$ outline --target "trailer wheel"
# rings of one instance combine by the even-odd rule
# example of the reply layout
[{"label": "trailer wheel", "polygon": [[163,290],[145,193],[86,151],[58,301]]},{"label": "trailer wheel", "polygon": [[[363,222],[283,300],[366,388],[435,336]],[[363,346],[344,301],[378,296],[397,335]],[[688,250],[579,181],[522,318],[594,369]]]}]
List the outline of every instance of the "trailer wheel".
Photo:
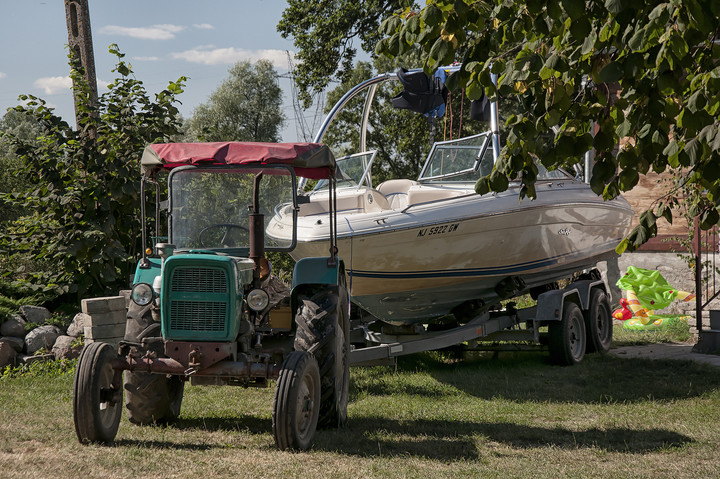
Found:
[{"label": "trailer wheel", "polygon": [[562,320],[550,322],[549,327],[549,348],[551,360],[555,363],[563,365],[573,365],[578,363],[583,359],[586,348],[585,322],[580,308],[574,303],[570,302],[566,302],[563,306],[563,311]]},{"label": "trailer wheel", "polygon": [[306,351],[293,351],[286,358],[282,365],[278,379],[274,397],[272,419],[272,425],[276,446],[282,450],[306,450],[311,446],[316,429],[319,415],[321,382],[318,366],[314,357]]},{"label": "trailer wheel", "polygon": [[[137,425],[156,424],[166,424],[175,420],[180,414],[184,390],[184,381],[178,376],[171,376],[141,372],[124,371],[125,404],[130,422]],[[132,304],[126,328],[125,340],[139,344],[143,338],[151,337],[160,335],[160,323],[153,322],[149,307],[139,311],[140,314],[134,314]],[[143,355],[148,351],[144,348],[136,346],[139,355]],[[160,357],[165,356],[159,348],[152,353]]]},{"label": "trailer wheel", "polygon": [[118,357],[111,344],[96,342],[87,344],[80,355],[74,378],[73,387],[73,414],[76,433],[78,438],[81,443],[101,442],[106,443],[112,442],[116,436],[122,411],[122,389],[119,384],[113,385],[115,371],[112,367],[112,361]]},{"label": "trailer wheel", "polygon": [[589,307],[585,317],[585,323],[587,335],[587,353],[598,352],[603,354],[608,352],[612,344],[613,328],[613,322],[611,314],[610,304],[606,293],[600,289],[592,289]]},{"label": "trailer wheel", "polygon": [[318,362],[321,382],[320,414],[317,427],[339,427],[346,421],[349,392],[349,319],[344,312],[337,293],[329,288],[322,288],[310,296],[298,295],[298,310],[296,316],[297,327],[294,345],[295,350],[310,352]]}]

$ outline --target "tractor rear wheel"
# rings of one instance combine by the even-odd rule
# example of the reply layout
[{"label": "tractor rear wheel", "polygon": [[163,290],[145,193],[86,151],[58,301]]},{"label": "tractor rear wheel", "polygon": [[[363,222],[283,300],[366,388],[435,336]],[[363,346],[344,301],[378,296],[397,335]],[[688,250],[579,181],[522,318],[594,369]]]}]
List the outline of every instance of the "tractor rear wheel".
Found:
[{"label": "tractor rear wheel", "polygon": [[110,344],[98,342],[94,342],[86,345],[80,356],[74,377],[73,388],[73,412],[76,434],[81,443],[99,442],[108,443],[113,441],[117,433],[122,412],[122,389],[119,384],[112,384],[116,373],[112,366],[112,361],[117,358],[117,354]]},{"label": "tractor rear wheel", "polygon": [[349,318],[343,307],[338,294],[333,288],[322,288],[309,295],[298,295],[298,307],[296,318],[297,327],[294,345],[295,350],[309,352],[317,359],[321,382],[320,414],[317,427],[338,427],[344,424],[347,418],[347,408],[349,396]]},{"label": "tractor rear wheel", "polygon": [[[125,405],[128,412],[128,418],[131,423],[139,425],[154,424],[166,424],[175,420],[180,414],[184,390],[184,381],[178,376],[124,371]],[[161,336],[160,324],[153,321],[149,308],[144,308],[136,312],[131,304],[126,330],[125,341],[136,343],[137,354],[143,355],[148,351],[140,345],[144,338]],[[154,348],[153,353],[159,357],[164,357],[162,347]]]},{"label": "tractor rear wheel", "polygon": [[286,358],[282,365],[278,379],[273,404],[272,425],[276,446],[282,450],[307,450],[312,444],[318,421],[320,405],[320,376],[317,362],[311,354],[303,351],[293,351]]}]

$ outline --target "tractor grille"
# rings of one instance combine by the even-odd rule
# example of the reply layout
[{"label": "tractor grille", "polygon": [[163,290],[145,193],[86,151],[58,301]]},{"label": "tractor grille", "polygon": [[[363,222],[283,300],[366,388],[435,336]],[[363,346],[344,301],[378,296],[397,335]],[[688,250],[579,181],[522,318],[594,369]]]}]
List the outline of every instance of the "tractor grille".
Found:
[{"label": "tractor grille", "polygon": [[171,288],[173,292],[191,292],[214,293],[227,293],[227,279],[226,274],[222,270],[206,268],[177,268],[173,273],[171,284]]},{"label": "tractor grille", "polygon": [[225,302],[213,302],[195,301],[173,300],[170,306],[170,325],[173,330],[194,331],[224,331],[225,326],[226,308],[227,306]]}]

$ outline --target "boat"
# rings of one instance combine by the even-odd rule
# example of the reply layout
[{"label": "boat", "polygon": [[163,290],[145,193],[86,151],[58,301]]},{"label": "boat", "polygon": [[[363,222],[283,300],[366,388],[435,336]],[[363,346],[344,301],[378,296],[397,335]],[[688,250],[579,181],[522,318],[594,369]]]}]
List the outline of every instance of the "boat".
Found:
[{"label": "boat", "polygon": [[[452,313],[458,320],[469,312],[486,310],[502,300],[530,292],[534,294],[616,255],[615,248],[629,230],[633,210],[622,196],[606,202],[592,192],[588,183],[563,170],[548,171],[538,162],[537,199],[519,201],[520,181],[511,181],[505,192],[480,195],[474,189],[476,181],[491,172],[500,152],[499,118],[497,104],[489,103],[490,130],[466,137],[433,143],[418,179],[391,179],[374,186],[370,173],[377,151],[366,151],[365,139],[372,98],[378,85],[387,81],[407,80],[408,72],[403,71],[376,76],[351,89],[330,111],[314,141],[320,143],[334,117],[353,97],[367,93],[360,135],[360,152],[337,159],[337,219],[328,220],[328,190],[326,182],[320,181],[300,202],[297,220],[297,246],[292,253],[293,259],[327,255],[327,243],[333,228],[337,231],[339,255],[345,262],[352,302],[363,311],[386,323],[398,326],[442,322]],[[292,220],[292,205],[278,206],[267,230],[268,236],[282,239]]]}]

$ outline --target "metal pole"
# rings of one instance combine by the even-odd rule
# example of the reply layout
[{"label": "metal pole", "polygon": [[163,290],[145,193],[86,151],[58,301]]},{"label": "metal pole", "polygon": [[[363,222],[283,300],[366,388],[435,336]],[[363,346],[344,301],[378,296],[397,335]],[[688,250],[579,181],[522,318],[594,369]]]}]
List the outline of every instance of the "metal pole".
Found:
[{"label": "metal pole", "polygon": [[696,328],[699,333],[702,329],[702,314],[703,308],[702,303],[703,299],[702,288],[702,253],[701,249],[702,245],[701,236],[701,232],[697,216],[694,221],[695,247],[695,267],[696,305]]}]

